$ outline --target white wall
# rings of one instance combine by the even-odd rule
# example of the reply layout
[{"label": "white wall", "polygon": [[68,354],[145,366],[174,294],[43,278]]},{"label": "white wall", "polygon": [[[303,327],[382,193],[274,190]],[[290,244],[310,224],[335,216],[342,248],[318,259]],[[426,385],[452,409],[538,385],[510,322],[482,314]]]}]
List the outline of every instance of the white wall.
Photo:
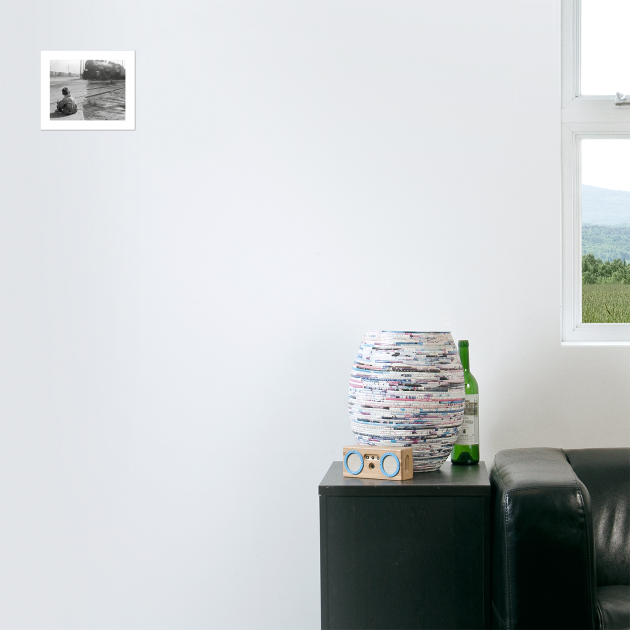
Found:
[{"label": "white wall", "polygon": [[[50,2],[3,3],[0,44],[5,68],[3,91],[0,250],[0,467],[0,625],[7,630],[318,628],[319,624],[318,481],[351,438],[345,407],[350,366],[364,330],[378,328],[448,331],[471,342],[471,366],[480,384],[482,457],[489,466],[499,449],[540,445],[572,448],[629,444],[629,348],[560,347],[560,330],[559,1],[539,0],[212,2]],[[80,49],[137,50],[137,130],[133,132],[43,132],[39,130],[39,51]]]}]

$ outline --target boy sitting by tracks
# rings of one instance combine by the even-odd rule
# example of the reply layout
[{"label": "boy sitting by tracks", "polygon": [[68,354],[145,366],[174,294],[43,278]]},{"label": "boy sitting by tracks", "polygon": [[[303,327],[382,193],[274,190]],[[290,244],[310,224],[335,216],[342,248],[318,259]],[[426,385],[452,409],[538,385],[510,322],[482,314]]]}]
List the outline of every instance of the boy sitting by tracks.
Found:
[{"label": "boy sitting by tracks", "polygon": [[63,86],[62,90],[63,98],[57,102],[57,111],[61,112],[68,115],[75,114],[77,111],[77,105],[75,99],[71,95],[69,88]]}]

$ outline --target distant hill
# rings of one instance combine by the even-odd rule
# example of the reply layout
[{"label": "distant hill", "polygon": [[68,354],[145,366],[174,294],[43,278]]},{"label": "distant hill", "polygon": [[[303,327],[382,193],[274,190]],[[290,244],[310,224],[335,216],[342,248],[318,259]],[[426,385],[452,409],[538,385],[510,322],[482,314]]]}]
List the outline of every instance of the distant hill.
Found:
[{"label": "distant hill", "polygon": [[604,260],[622,259],[630,261],[630,192],[602,188],[586,185],[582,186],[582,251],[583,255],[591,253],[597,258]]},{"label": "distant hill", "polygon": [[609,260],[620,259],[630,261],[630,223],[619,225],[595,225],[583,223],[582,230],[582,254],[585,255],[591,253],[597,258],[604,260]]},{"label": "distant hill", "polygon": [[630,191],[625,191],[613,190],[586,185],[582,185],[582,222],[584,223],[605,226],[625,224],[630,224]]}]

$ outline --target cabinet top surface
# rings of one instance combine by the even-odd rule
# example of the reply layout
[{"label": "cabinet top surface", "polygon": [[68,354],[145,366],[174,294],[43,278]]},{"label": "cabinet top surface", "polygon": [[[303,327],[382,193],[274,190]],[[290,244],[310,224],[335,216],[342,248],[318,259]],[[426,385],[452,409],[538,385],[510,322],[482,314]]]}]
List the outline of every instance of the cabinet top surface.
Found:
[{"label": "cabinet top surface", "polygon": [[488,473],[484,462],[470,466],[460,466],[447,462],[437,471],[421,473],[415,473],[411,480],[399,481],[343,477],[342,461],[334,461],[319,486],[319,494],[329,496],[490,496],[490,485]]}]

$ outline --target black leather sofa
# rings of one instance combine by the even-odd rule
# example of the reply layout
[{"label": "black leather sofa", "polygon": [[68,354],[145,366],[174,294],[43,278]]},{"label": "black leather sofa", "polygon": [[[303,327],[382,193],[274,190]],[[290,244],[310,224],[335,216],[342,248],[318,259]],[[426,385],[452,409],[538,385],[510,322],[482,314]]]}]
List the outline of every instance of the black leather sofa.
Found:
[{"label": "black leather sofa", "polygon": [[598,629],[603,630],[630,629],[630,448],[565,450],[550,448],[526,448],[501,451],[496,456],[491,476],[493,515],[492,590],[493,627],[505,629]]}]

